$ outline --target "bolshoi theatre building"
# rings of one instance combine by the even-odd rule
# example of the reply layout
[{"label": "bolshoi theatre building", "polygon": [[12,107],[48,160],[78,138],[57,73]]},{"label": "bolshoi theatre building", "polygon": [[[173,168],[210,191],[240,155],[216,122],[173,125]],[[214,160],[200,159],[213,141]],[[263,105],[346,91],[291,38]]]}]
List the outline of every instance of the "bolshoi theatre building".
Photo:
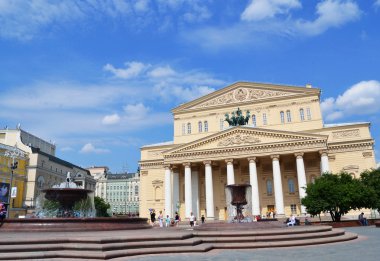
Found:
[{"label": "bolshoi theatre building", "polygon": [[[226,186],[234,184],[251,184],[250,215],[264,215],[268,212],[275,212],[278,217],[292,214],[301,215],[306,214],[306,210],[300,203],[305,194],[304,187],[325,172],[336,172],[345,171],[355,177],[359,177],[360,173],[366,169],[375,168],[374,141],[370,135],[370,122],[331,124],[323,124],[320,103],[321,90],[310,85],[303,87],[245,82],[239,82],[179,106],[172,110],[174,122],[174,136],[172,141],[143,146],[141,150],[140,173],[140,216],[149,217],[149,210],[154,209],[172,217],[177,210],[182,218],[189,217],[191,212],[199,218],[202,214],[208,219],[227,220]],[[231,126],[226,120],[238,116],[240,111],[246,120],[244,125]]]}]

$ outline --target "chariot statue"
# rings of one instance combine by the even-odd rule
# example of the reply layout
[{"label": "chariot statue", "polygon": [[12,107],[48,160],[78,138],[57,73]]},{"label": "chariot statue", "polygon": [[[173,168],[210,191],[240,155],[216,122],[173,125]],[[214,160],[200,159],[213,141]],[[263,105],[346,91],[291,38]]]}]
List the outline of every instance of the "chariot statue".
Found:
[{"label": "chariot statue", "polygon": [[246,116],[244,117],[242,112],[239,107],[237,110],[238,111],[233,111],[231,114],[231,119],[228,113],[225,114],[225,122],[226,120],[229,124],[229,126],[234,126],[247,125],[250,117],[250,112],[248,109],[246,112]]}]

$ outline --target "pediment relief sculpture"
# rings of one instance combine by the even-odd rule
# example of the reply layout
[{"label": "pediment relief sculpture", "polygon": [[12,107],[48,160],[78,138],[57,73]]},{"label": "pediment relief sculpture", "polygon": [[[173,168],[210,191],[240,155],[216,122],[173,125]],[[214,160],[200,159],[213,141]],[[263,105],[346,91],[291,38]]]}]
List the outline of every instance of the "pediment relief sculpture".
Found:
[{"label": "pediment relief sculpture", "polygon": [[203,108],[213,106],[229,104],[233,103],[237,103],[253,101],[261,99],[294,95],[294,93],[281,91],[267,90],[256,89],[248,88],[244,88],[240,87],[240,88],[228,92],[222,95],[205,102],[198,105],[194,106],[194,108]]},{"label": "pediment relief sculpture", "polygon": [[220,141],[217,145],[219,147],[223,146],[240,145],[251,144],[256,143],[260,143],[261,141],[261,140],[255,137],[250,135],[236,134],[234,136],[230,137],[228,137]]}]

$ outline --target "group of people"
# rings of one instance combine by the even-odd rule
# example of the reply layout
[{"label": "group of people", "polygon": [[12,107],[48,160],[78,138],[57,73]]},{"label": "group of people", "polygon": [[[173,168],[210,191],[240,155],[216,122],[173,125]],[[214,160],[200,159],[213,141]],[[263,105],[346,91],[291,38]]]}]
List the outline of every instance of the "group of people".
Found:
[{"label": "group of people", "polygon": [[156,214],[154,209],[153,209],[151,210],[150,211],[150,216],[151,224],[153,227],[156,223],[157,220],[160,228],[161,227],[178,226],[179,220],[180,222],[180,217],[177,211],[175,214],[174,220],[169,217],[167,214],[165,218],[162,212],[163,211],[159,211],[159,214],[156,219]]},{"label": "group of people", "polygon": [[[156,223],[157,220],[160,228],[164,227],[177,226],[181,220],[180,216],[179,216],[178,212],[175,212],[175,216],[174,219],[170,218],[169,215],[164,216],[161,210],[160,212],[159,210],[159,214],[156,219],[156,213],[154,209],[150,209],[150,218],[151,224],[153,227]],[[191,212],[189,219],[190,226],[193,227],[196,225],[196,217],[195,217],[193,212]],[[205,217],[202,214],[201,219],[202,225],[205,221]]]}]

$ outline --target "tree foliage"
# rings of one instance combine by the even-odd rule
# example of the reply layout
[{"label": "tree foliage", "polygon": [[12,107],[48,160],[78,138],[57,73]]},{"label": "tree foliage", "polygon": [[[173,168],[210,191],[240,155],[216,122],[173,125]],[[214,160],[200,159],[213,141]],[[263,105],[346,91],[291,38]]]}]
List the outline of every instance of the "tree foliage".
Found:
[{"label": "tree foliage", "polygon": [[363,184],[368,188],[366,189],[373,189],[376,195],[375,199],[371,208],[376,209],[380,212],[380,169],[372,169],[374,170],[369,170],[362,173],[361,176],[361,180]]},{"label": "tree foliage", "polygon": [[96,216],[99,217],[109,217],[109,215],[107,211],[111,207],[110,204],[105,202],[103,198],[96,196],[94,197],[94,201],[96,212]]},{"label": "tree foliage", "polygon": [[311,215],[317,215],[323,212],[329,212],[333,221],[340,221],[342,216],[352,210],[363,208],[369,208],[373,206],[375,195],[374,190],[365,186],[359,179],[355,179],[350,175],[344,172],[337,174],[327,173],[316,179],[314,184],[308,184],[306,191],[307,196],[301,201]]}]

